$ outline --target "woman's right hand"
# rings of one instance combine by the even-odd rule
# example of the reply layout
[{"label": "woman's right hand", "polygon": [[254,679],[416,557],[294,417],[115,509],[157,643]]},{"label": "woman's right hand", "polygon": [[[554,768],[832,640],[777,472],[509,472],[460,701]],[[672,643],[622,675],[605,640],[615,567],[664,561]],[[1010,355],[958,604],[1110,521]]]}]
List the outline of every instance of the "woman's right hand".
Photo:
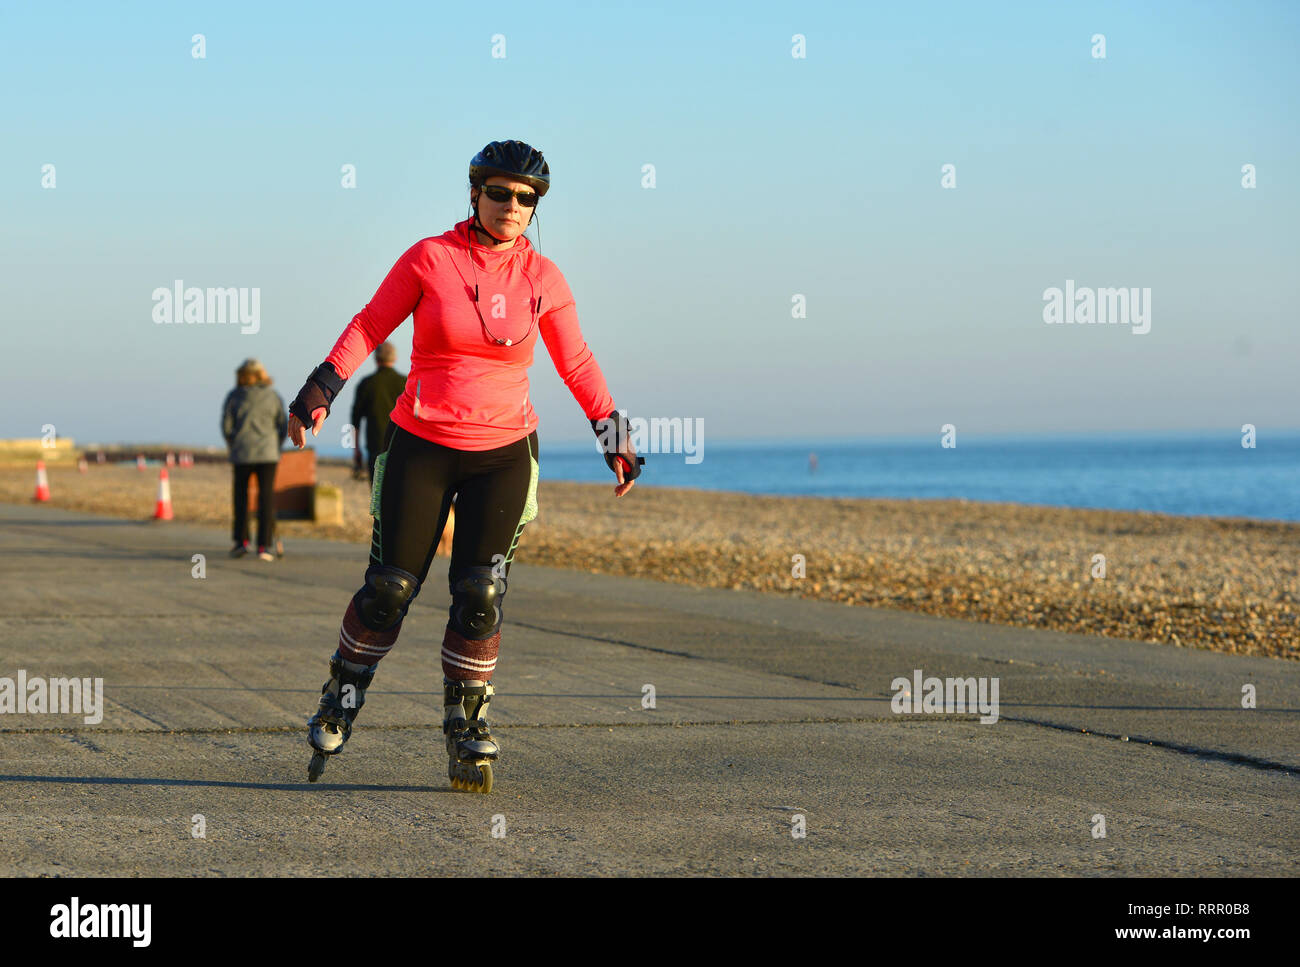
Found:
[{"label": "woman's right hand", "polygon": [[302,388],[289,407],[290,417],[288,425],[290,439],[299,450],[304,444],[304,423],[301,415],[310,415],[313,436],[317,436],[331,406],[345,382],[328,360],[321,364],[310,374]]},{"label": "woman's right hand", "polygon": [[[295,414],[290,413],[288,420],[288,430],[289,436],[296,448],[300,449],[304,446],[305,438],[304,425]],[[313,424],[312,431],[313,437],[317,436],[326,418],[327,412],[326,407],[319,407],[312,411]]]}]

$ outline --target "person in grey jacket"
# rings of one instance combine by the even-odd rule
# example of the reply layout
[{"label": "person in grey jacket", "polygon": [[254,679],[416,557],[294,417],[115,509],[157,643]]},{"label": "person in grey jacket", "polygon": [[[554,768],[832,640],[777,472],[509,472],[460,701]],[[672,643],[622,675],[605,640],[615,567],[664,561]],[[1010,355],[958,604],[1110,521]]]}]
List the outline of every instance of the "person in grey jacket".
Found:
[{"label": "person in grey jacket", "polygon": [[283,399],[271,388],[272,382],[262,364],[250,357],[236,370],[237,386],[227,396],[223,405],[222,432],[229,448],[229,458],[234,468],[234,517],[232,558],[248,554],[248,488],[250,475],[256,474],[258,482],[257,535],[258,555],[261,560],[271,561],[275,558],[269,551],[274,535],[274,481],[282,444],[289,430]]}]

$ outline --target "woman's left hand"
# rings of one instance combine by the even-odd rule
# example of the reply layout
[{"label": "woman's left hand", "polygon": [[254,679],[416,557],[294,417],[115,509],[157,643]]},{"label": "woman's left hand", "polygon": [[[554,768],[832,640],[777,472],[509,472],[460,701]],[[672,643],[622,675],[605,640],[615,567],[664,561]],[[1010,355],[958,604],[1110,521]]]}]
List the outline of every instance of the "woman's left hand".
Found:
[{"label": "woman's left hand", "polygon": [[615,460],[614,468],[618,484],[614,491],[615,497],[621,497],[629,491],[635,486],[635,480],[625,480],[624,465],[623,458]]}]

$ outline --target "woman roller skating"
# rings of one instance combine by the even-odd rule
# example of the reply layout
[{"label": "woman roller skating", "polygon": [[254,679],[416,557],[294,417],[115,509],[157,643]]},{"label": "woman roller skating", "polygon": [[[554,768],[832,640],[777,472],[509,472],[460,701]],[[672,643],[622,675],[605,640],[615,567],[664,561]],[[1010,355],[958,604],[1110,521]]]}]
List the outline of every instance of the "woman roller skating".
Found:
[{"label": "woman roller skating", "polygon": [[510,564],[524,526],[537,515],[538,418],[528,398],[528,372],[539,333],[561,377],[591,422],[617,480],[616,497],[629,492],[644,460],[633,451],[625,419],[616,411],[599,366],[581,334],[572,295],[561,272],[522,236],[551,182],[542,153],[519,141],[496,141],[475,155],[469,166],[471,216],[439,236],[422,239],[401,256],[366,307],[356,315],[290,406],[289,434],[296,447],[303,446],[307,425],[316,436],[350,374],[410,315],[414,321],[410,375],[390,417],[395,427],[388,450],[377,459],[371,501],[374,524],[366,579],[346,608],[318,709],[309,722],[308,740],[314,751],[308,779],[318,780],[328,756],[342,751],[379,662],[395,645],[404,617],[427,575],[454,496],[457,510],[449,577],[451,604],[441,652],[444,690],[443,720],[452,786],[461,789],[490,792],[498,749],[483,713],[491,699]]}]

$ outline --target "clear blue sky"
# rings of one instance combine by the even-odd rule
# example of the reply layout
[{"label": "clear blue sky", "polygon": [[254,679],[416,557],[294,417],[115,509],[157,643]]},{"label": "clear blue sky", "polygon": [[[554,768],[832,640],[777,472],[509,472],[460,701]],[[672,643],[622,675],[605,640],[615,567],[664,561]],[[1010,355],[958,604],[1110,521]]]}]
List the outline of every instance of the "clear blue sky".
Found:
[{"label": "clear blue sky", "polygon": [[[5,344],[0,436],[37,436],[46,422],[82,442],[160,439],[219,444],[218,408],[243,357],[261,358],[289,400],[405,248],[466,216],[468,158],[490,139],[521,138],[544,150],[554,183],[540,210],[541,250],[556,262],[574,290],[583,329],[619,403],[634,415],[704,417],[708,440],[934,434],[947,422],[967,434],[1300,426],[1295,276],[1300,260],[1300,3],[1240,3],[572,4],[40,4],[0,6],[0,306]],[[1042,292],[1069,279],[1080,285],[1152,288],[1152,329],[1044,325]],[[261,329],[154,325],[151,292],[178,279],[189,285],[261,288]],[[539,343],[531,379],[544,441],[585,440],[590,431]],[[342,164],[357,165],[358,188],[340,188]],[[943,164],[957,165],[957,189],[939,187]],[[1242,189],[1240,167],[1255,164],[1259,187]],[[57,188],[41,189],[42,165],[56,165]],[[641,188],[641,165],[656,165],[657,187]],[[191,58],[192,34],[206,35],[206,59]],[[410,321],[394,334],[407,367]],[[807,296],[807,319],[790,317],[795,293]],[[806,35],[807,58],[791,58],[793,34]],[[1093,33],[1106,35],[1106,59],[1091,57]],[[506,35],[506,58],[491,57],[495,33]]]}]

